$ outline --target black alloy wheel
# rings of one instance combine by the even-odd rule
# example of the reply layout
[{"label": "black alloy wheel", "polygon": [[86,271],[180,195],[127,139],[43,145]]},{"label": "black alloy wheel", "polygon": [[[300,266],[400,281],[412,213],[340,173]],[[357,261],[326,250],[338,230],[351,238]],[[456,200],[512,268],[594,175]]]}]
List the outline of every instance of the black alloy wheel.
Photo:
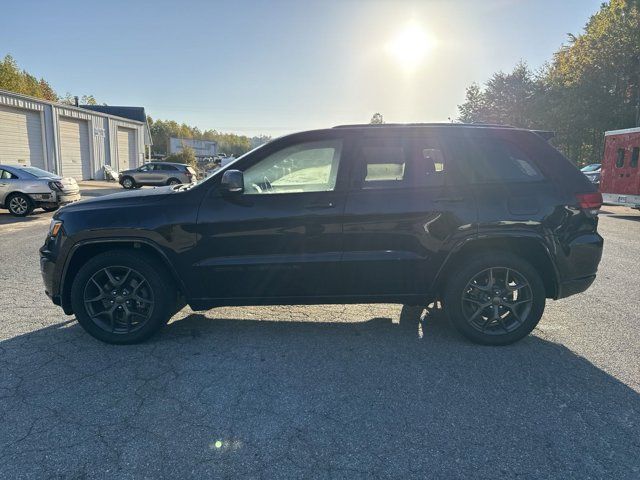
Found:
[{"label": "black alloy wheel", "polygon": [[114,334],[129,333],[137,331],[149,321],[155,305],[153,292],[147,279],[135,269],[123,266],[109,266],[96,272],[85,285],[84,294],[84,306],[91,319],[99,328]]}]

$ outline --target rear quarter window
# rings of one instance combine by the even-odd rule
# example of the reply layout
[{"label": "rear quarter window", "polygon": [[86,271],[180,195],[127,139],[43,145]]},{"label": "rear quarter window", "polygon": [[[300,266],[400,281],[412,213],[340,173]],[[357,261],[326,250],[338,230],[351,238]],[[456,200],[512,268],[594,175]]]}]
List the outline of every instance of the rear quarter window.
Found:
[{"label": "rear quarter window", "polygon": [[487,137],[470,139],[468,154],[476,183],[491,182],[530,182],[544,180],[543,176],[533,160],[521,149],[514,143],[504,139]]}]

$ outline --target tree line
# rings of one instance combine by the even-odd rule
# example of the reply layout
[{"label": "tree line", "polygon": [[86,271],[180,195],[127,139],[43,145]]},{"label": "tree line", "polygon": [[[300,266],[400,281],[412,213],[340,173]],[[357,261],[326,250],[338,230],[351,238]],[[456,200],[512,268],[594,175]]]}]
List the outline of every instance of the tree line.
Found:
[{"label": "tree line", "polygon": [[153,144],[153,153],[160,155],[168,155],[168,148],[169,138],[174,137],[176,138],[215,141],[218,145],[218,151],[228,155],[239,156],[256,147],[270,140],[270,137],[264,135],[251,137],[229,133],[219,132],[213,129],[207,130],[201,130],[197,127],[190,126],[184,123],[180,124],[171,120],[154,120],[148,116],[147,119],[150,127]]},{"label": "tree line", "polygon": [[580,35],[569,35],[568,44],[562,46],[540,70],[534,72],[522,61],[512,71],[495,73],[483,86],[473,84],[467,88],[464,103],[458,106],[460,121],[508,124],[518,127],[551,130],[557,132],[553,143],[578,165],[601,162],[605,131],[640,126],[640,0],[613,0],[602,4],[600,10],[591,17]]},{"label": "tree line", "polygon": [[[210,140],[218,142],[218,151],[223,152],[229,155],[238,156],[271,139],[267,136],[259,136],[251,137],[209,130],[202,131],[197,127],[181,124],[171,120],[154,120],[149,116],[148,118],[153,144],[152,153],[160,155],[168,155],[168,137],[175,137],[187,139]],[[75,97],[69,92],[59,96],[45,79],[36,77],[20,67],[11,55],[6,55],[0,62],[0,89],[6,90],[50,101],[71,105],[75,103]],[[83,95],[79,97],[79,104],[95,105],[99,103],[93,95]]]}]

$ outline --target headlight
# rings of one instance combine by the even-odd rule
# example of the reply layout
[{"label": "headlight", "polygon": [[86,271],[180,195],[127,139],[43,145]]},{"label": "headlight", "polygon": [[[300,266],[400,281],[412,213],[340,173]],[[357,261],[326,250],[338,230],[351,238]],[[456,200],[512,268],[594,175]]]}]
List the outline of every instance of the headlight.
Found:
[{"label": "headlight", "polygon": [[62,228],[62,224],[63,222],[59,220],[52,220],[50,224],[48,235],[53,238],[55,238],[58,234],[61,228]]},{"label": "headlight", "polygon": [[48,184],[50,188],[54,191],[58,191],[59,192],[63,190],[63,185],[61,182],[57,181],[49,181]]}]

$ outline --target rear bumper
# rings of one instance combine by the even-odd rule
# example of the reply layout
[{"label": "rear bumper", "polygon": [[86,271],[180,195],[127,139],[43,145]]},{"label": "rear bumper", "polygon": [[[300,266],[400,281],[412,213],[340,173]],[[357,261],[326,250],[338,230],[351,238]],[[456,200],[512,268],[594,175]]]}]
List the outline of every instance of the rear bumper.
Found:
[{"label": "rear bumper", "polygon": [[557,299],[564,298],[569,296],[584,292],[589,288],[596,278],[596,274],[590,276],[582,278],[561,282],[558,286]]},{"label": "rear bumper", "polygon": [[633,208],[640,208],[640,195],[630,195],[622,194],[606,193],[602,193],[603,201],[604,204],[617,205],[622,205],[627,206]]},{"label": "rear bumper", "polygon": [[560,276],[557,287],[556,299],[563,298],[586,291],[596,278],[596,273],[602,256],[604,240],[598,233],[581,234],[560,249],[561,254],[557,256],[557,263]]}]

